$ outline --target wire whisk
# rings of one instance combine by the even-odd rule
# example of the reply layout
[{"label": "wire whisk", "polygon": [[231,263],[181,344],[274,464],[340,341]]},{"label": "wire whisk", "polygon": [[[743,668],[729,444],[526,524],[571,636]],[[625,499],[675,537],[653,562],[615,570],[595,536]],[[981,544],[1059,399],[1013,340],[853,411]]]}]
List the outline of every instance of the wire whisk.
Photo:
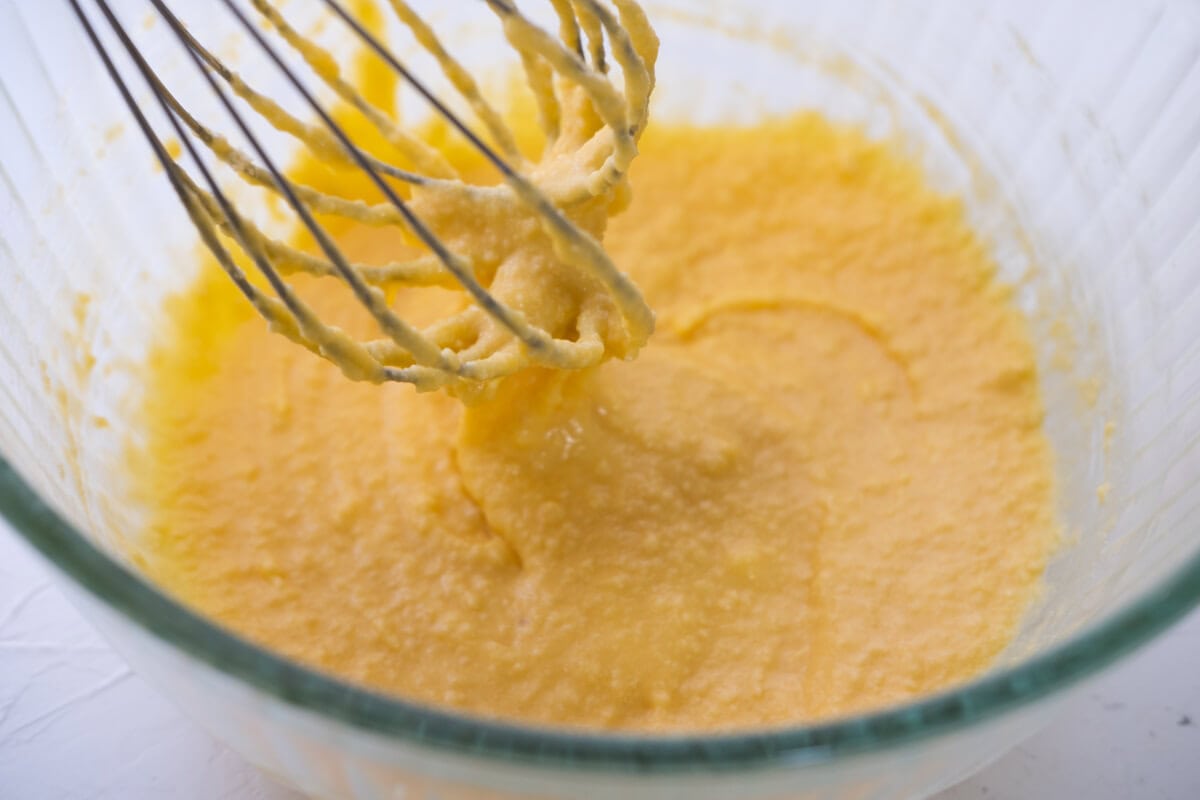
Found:
[{"label": "wire whisk", "polygon": [[[464,181],[444,154],[368,101],[346,77],[335,55],[303,35],[270,0],[221,0],[220,4],[301,97],[313,116],[305,120],[253,85],[195,37],[163,0],[148,2],[183,48],[248,148],[243,149],[191,112],[155,71],[107,0],[92,0],[95,12],[85,12],[82,0],[69,0],[99,58],[153,151],[202,240],[237,288],[275,331],[334,363],[352,380],[407,382],[424,391],[445,387],[465,396],[530,364],[566,369],[589,367],[608,356],[633,357],[652,332],[655,318],[637,288],[572,211],[615,191],[625,179],[647,121],[658,42],[637,0],[548,0],[559,25],[554,34],[534,21],[511,0],[479,0],[497,19],[506,42],[518,55],[546,143],[537,162],[523,154],[506,119],[426,20],[407,0],[388,0],[391,12],[435,63],[473,119],[472,125],[427,87],[382,38],[337,0],[321,0],[327,11],[420,97],[499,174],[499,183],[486,185]],[[450,199],[469,210],[503,209],[535,219],[559,280],[570,287],[567,313],[544,314],[529,289],[507,290],[500,268],[453,248],[426,218],[426,211]],[[383,199],[376,203],[336,196],[290,179],[251,126],[253,118],[267,122],[330,167],[362,171]],[[269,234],[237,207],[213,171],[219,162],[246,183],[281,196],[316,245],[312,253]],[[379,338],[359,340],[319,317],[286,279],[296,273],[341,280],[378,326]],[[414,254],[385,264],[361,264],[347,258],[318,216],[398,227],[415,246]],[[433,286],[460,289],[473,301],[462,310],[421,328],[409,323],[388,303],[390,290]],[[386,160],[355,142],[284,54],[299,58],[338,100],[362,115],[400,157]],[[100,32],[101,18],[171,126],[166,136],[156,131]],[[170,154],[167,140],[179,141],[192,171]],[[242,265],[251,263],[262,279],[252,279]]]}]

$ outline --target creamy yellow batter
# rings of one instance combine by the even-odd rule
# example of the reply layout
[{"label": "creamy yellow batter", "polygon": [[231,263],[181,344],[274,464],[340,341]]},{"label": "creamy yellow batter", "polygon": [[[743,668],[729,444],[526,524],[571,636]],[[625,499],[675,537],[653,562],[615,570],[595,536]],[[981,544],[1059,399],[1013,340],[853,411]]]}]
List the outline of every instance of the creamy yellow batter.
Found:
[{"label": "creamy yellow batter", "polygon": [[[171,307],[174,324],[150,366],[146,410],[149,445],[140,479],[152,510],[146,569],[180,597],[242,634],[328,672],[413,699],[483,714],[547,723],[643,730],[713,729],[809,720],[879,706],[964,680],[984,669],[1009,641],[1036,588],[1055,536],[1051,465],[1031,344],[1024,322],[956,201],[927,189],[917,168],[883,145],[812,115],[746,127],[650,127],[632,174],[633,204],[609,223],[604,245],[658,312],[658,330],[638,358],[570,373],[531,368],[505,380],[491,399],[467,408],[449,396],[346,381],[336,368],[264,329],[220,274],[211,269]],[[363,336],[369,326],[360,308],[327,278],[297,283],[317,311]],[[338,233],[353,258],[384,261],[395,243],[389,230],[357,225]],[[424,289],[420,302],[397,296],[397,306],[414,318],[440,311]]]}]

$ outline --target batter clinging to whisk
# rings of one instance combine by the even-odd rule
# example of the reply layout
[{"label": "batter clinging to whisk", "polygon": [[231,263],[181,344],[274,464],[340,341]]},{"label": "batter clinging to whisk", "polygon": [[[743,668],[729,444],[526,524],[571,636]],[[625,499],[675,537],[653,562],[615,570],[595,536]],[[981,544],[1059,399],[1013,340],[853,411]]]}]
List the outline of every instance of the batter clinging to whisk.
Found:
[{"label": "batter clinging to whisk", "polygon": [[[429,54],[482,126],[478,133],[409,71],[377,36],[334,0],[325,3],[372,51],[411,86],[496,169],[499,185],[468,184],[437,151],[373,106],[344,77],[334,56],[298,32],[268,0],[251,0],[277,38],[262,33],[234,3],[227,6],[307,102],[319,122],[302,120],[253,87],[195,38],[162,2],[156,5],[249,144],[248,153],[190,113],[133,47],[114,16],[108,16],[203,176],[199,180],[175,163],[126,90],[126,99],[167,170],[194,223],[221,266],[273,329],[328,359],[354,380],[408,382],[424,390],[446,387],[465,396],[530,364],[572,369],[595,365],[608,356],[633,357],[653,330],[653,315],[636,287],[610,260],[599,242],[611,204],[618,201],[647,121],[658,41],[636,0],[553,0],[559,24],[557,37],[531,21],[509,0],[487,0],[522,64],[546,143],[536,164],[525,160],[502,116],[481,93],[477,82],[405,0],[389,0],[397,16]],[[288,180],[253,132],[232,94],[277,129],[299,139],[317,159],[338,169],[363,170],[378,191],[380,202],[344,199]],[[204,148],[247,182],[281,194],[317,243],[315,255],[270,237],[238,210],[200,159]],[[377,322],[382,337],[362,343],[321,320],[287,284],[284,276],[300,272],[341,278]],[[341,100],[361,113],[404,160],[401,166],[366,153],[321,105],[279,51],[290,47]],[[358,264],[347,259],[317,219],[318,213],[403,230],[408,247],[388,264]],[[472,302],[456,313],[418,330],[388,306],[388,289],[424,286],[458,287]],[[270,292],[248,279],[235,255],[239,252],[251,260],[270,286]],[[621,86],[611,80],[610,57],[620,68]],[[479,224],[456,224],[466,214]],[[541,236],[525,233],[532,224]]]}]

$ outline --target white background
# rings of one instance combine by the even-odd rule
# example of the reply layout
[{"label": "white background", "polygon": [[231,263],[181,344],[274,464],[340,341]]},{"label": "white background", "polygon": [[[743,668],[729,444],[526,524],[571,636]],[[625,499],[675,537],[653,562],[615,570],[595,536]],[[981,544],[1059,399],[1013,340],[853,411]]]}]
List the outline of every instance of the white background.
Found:
[{"label": "white background", "polygon": [[[127,668],[56,590],[39,558],[0,521],[0,800],[295,800],[298,795],[276,786],[201,731]],[[1192,800],[1200,797],[1200,612],[1092,684],[1055,724],[971,780],[940,796],[938,800],[1035,800],[1055,798]]]}]

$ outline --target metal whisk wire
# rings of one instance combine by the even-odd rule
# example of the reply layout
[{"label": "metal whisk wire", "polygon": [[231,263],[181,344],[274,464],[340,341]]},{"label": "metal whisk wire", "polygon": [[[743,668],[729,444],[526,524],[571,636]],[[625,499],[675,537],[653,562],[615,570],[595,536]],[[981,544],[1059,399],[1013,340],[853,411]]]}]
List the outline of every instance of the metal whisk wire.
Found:
[{"label": "metal whisk wire", "polygon": [[[394,167],[361,150],[234,0],[221,2],[299,95],[324,127],[308,127],[246,84],[195,39],[163,0],[150,0],[263,167],[259,167],[190,114],[156,74],[106,0],[92,0],[141,75],[202,178],[205,190],[173,159],[138,104],[79,0],[68,1],[204,242],[229,278],[276,331],[336,363],[349,377],[360,380],[409,382],[425,389],[489,381],[520,368],[509,347],[467,358],[437,339],[457,320],[419,330],[393,312],[378,284],[394,280],[436,285],[441,279],[430,266],[442,270],[538,364],[573,368],[597,362],[603,351],[594,323],[580,318],[578,339],[560,339],[526,320],[521,312],[501,301],[478,280],[471,265],[447,247],[382,175],[419,185],[454,184],[453,180]],[[520,54],[544,118],[554,118],[553,74],[566,75],[583,89],[612,132],[613,152],[588,179],[589,191],[612,185],[623,176],[645,121],[657,43],[643,36],[641,53],[616,17],[596,0],[550,0],[561,22],[561,42],[530,22],[509,0],[485,0],[503,22],[508,40],[530,43]],[[321,2],[496,169],[513,196],[536,215],[562,259],[600,283],[619,311],[633,352],[648,337],[654,319],[634,284],[612,264],[596,239],[575,225],[551,197],[489,145],[337,0]],[[231,90],[274,126],[357,166],[387,200],[386,208],[329,197],[287,179],[233,101]],[[313,209],[368,219],[388,218],[415,236],[436,259],[436,265],[375,267],[351,264],[315,217]],[[266,236],[239,213],[205,162],[193,137],[250,183],[273,190],[283,197],[328,261],[300,252]],[[388,339],[364,343],[321,321],[280,274],[277,263],[296,270],[336,276],[345,282]],[[391,0],[393,7],[450,78],[507,153],[522,158],[470,78],[404,0]],[[317,57],[266,0],[250,2],[311,65]],[[265,294],[244,273],[222,241],[220,231],[232,238],[264,277],[276,297]],[[624,72],[626,91],[621,97],[608,82],[603,43],[606,32]],[[369,116],[378,113],[362,105],[338,76],[317,73]],[[613,0],[622,19],[645,20],[635,0]],[[580,27],[589,35],[592,64],[585,59]],[[549,140],[558,134],[556,123],[544,126]],[[381,130],[389,129],[388,121],[370,117]]]}]

